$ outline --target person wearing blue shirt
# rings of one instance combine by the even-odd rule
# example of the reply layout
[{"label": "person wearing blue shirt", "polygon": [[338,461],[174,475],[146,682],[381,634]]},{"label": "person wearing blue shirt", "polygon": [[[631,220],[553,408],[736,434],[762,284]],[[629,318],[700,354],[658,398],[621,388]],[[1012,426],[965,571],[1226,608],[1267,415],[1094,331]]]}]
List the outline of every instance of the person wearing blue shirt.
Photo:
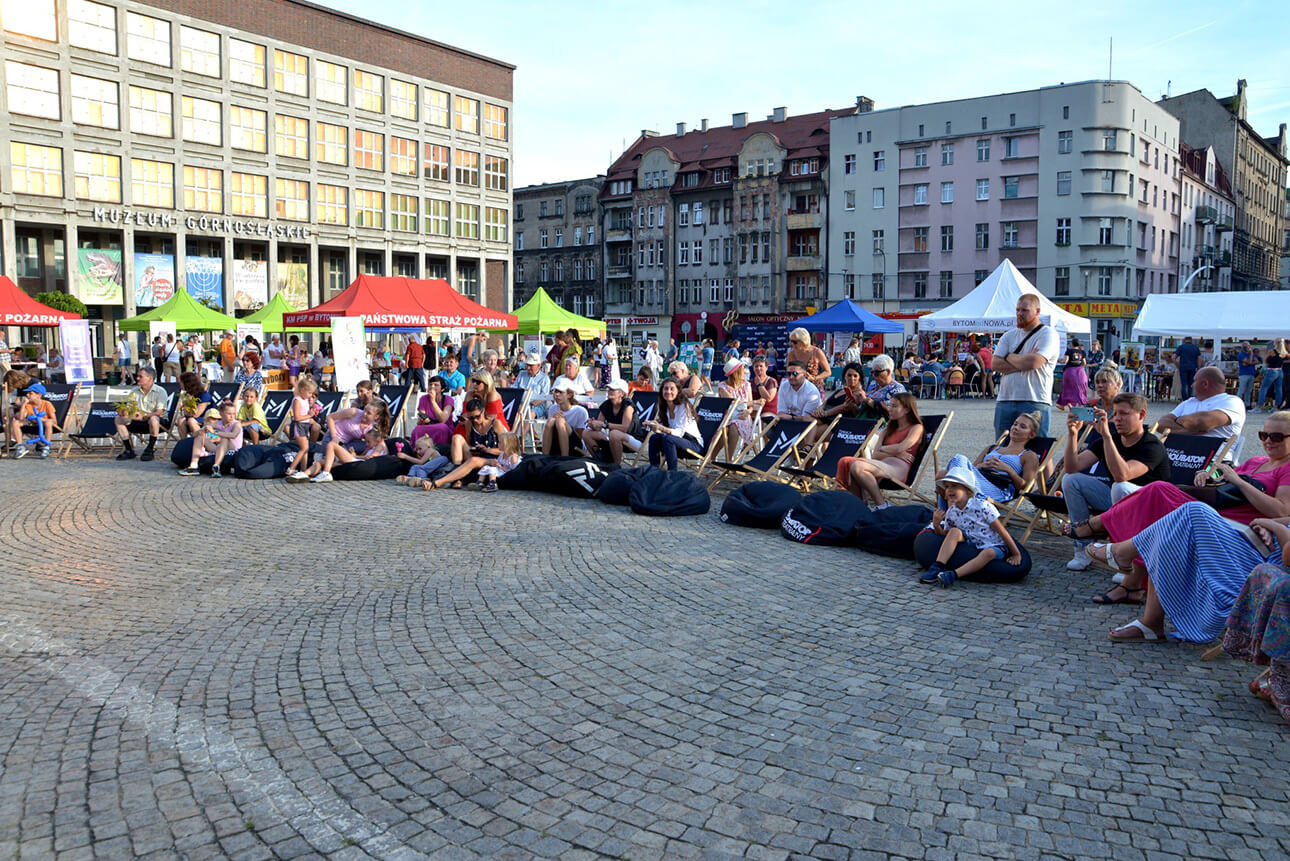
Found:
[{"label": "person wearing blue shirt", "polygon": [[1192,336],[1187,336],[1181,345],[1176,348],[1175,353],[1177,359],[1183,400],[1193,397],[1193,385],[1195,374],[1199,367],[1200,348],[1193,342]]},{"label": "person wearing blue shirt", "polygon": [[1251,407],[1250,398],[1255,378],[1261,359],[1256,349],[1252,348],[1248,342],[1242,342],[1237,354],[1238,374],[1239,385],[1237,395],[1247,408]]},{"label": "person wearing blue shirt", "polygon": [[458,357],[453,354],[449,354],[444,357],[440,369],[436,375],[444,379],[449,393],[456,395],[465,389],[466,377],[458,369]]}]

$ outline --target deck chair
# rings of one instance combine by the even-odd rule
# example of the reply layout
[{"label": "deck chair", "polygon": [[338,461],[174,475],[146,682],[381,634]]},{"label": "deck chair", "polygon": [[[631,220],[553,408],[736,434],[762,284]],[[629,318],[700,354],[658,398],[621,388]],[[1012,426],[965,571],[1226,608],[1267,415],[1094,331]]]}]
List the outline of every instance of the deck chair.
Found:
[{"label": "deck chair", "polygon": [[911,464],[906,482],[884,477],[878,484],[885,492],[904,498],[911,504],[916,500],[932,506],[936,504],[934,494],[930,496],[916,489],[928,465],[932,465],[934,475],[939,469],[939,447],[954,416],[953,410],[945,415],[922,416],[925,443],[919,447]]},{"label": "deck chair", "polygon": [[[822,436],[815,449],[802,459],[803,463],[782,463],[777,466],[778,470],[792,477],[790,481],[801,486],[805,493],[814,484],[819,484],[823,490],[832,488],[840,461],[844,457],[856,457],[871,435],[879,425],[879,420],[870,418],[839,418],[834,421],[826,435]],[[807,466],[806,461],[813,456],[814,462]]]},{"label": "deck chair", "polygon": [[242,384],[217,382],[208,384],[206,388],[208,392],[212,395],[213,403],[217,406],[224,401],[236,403],[237,399],[241,392]]},{"label": "deck chair", "polygon": [[[45,399],[54,407],[55,414],[47,431],[51,454],[58,457],[63,457],[71,444],[67,436],[67,429],[76,416],[75,401],[79,388],[79,384],[68,384],[46,383]],[[6,415],[3,429],[5,440],[5,451],[9,451],[13,446],[13,441],[10,437],[11,429]],[[3,392],[3,404],[7,412],[9,401],[16,393],[12,393],[6,388]]]},{"label": "deck chair", "polygon": [[177,428],[181,388],[178,382],[157,382],[153,384],[167,393],[166,417],[169,424],[158,438],[159,453],[157,452],[158,457],[163,456],[171,443],[178,440],[178,432]]},{"label": "deck chair", "polygon": [[397,430],[405,419],[408,405],[415,395],[414,386],[409,385],[382,384],[376,395],[385,402],[390,414],[390,436],[400,436]]},{"label": "deck chair", "polygon": [[[1064,438],[1044,437],[1036,437],[1026,444],[1026,448],[1037,455],[1039,465],[1030,481],[1017,490],[1013,498],[1008,503],[995,503],[1005,527],[1015,518],[1029,525],[1039,516],[1039,512],[1029,513],[1020,510],[1020,506],[1026,499],[1025,494],[1037,488],[1046,491],[1048,485],[1045,476],[1049,465],[1058,452],[1062,450],[1064,445]],[[1005,432],[996,443],[997,446],[1008,444],[1009,435]]]},{"label": "deck chair", "polygon": [[[326,432],[326,418],[343,408],[348,396],[346,392],[332,391],[324,391],[320,389],[316,393],[316,401],[322,408],[316,418]],[[265,394],[276,394],[280,391],[286,398],[282,410],[283,418],[274,432],[274,438],[279,438],[283,441],[290,441],[289,434],[291,419],[291,404],[295,394],[289,390],[268,390]],[[264,406],[266,415],[272,425],[274,421],[273,415],[269,411],[269,398],[265,397]]]},{"label": "deck chair", "polygon": [[523,443],[526,433],[532,434],[531,430],[526,431],[526,426],[533,424],[527,421],[527,413],[530,397],[530,391],[526,388],[506,387],[496,389],[497,393],[501,396],[503,416],[512,432],[516,433],[518,439]]},{"label": "deck chair", "polygon": [[109,442],[108,453],[114,451],[119,443],[115,423],[117,412],[114,402],[109,401],[91,402],[86,413],[80,417],[80,425],[76,432],[67,433],[68,449],[59,455],[66,456],[75,447],[75,454],[92,454],[102,451],[102,447],[96,447],[93,443],[101,441]]},{"label": "deck chair", "polygon": [[285,431],[290,418],[290,406],[295,394],[290,390],[283,390],[263,389],[261,393],[261,398],[260,402],[268,422],[268,434],[264,436],[263,440],[266,444]]},{"label": "deck chair", "polygon": [[1213,464],[1222,460],[1235,437],[1222,438],[1171,432],[1164,436],[1162,440],[1171,463],[1171,482],[1176,485],[1189,486],[1193,483],[1196,473],[1209,468]]},{"label": "deck chair", "polygon": [[705,396],[699,398],[695,407],[696,421],[703,440],[704,452],[700,454],[683,449],[678,450],[679,463],[693,467],[696,474],[702,474],[708,467],[715,456],[721,436],[739,406],[739,402],[733,399],[714,396]]},{"label": "deck chair", "polygon": [[765,430],[765,440],[760,450],[745,458],[735,461],[712,460],[712,466],[720,470],[708,487],[710,491],[724,480],[739,476],[753,476],[762,480],[782,481],[774,472],[787,460],[792,459],[794,465],[800,465],[803,461],[797,446],[816,424],[814,419],[782,419]]}]

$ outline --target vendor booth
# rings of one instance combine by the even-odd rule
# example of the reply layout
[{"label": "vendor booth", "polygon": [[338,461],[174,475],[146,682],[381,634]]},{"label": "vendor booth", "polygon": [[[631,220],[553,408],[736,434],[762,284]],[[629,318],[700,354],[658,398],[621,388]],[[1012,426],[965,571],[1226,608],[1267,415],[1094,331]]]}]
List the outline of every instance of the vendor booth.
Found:
[{"label": "vendor booth", "polygon": [[1086,335],[1091,334],[1091,325],[1089,320],[1066,311],[1041,294],[1009,260],[1004,260],[985,280],[961,299],[944,308],[922,316],[916,321],[919,332],[1003,332],[1016,326],[1016,304],[1021,295],[1028,293],[1040,298],[1040,322],[1053,326],[1063,336],[1075,334]]}]

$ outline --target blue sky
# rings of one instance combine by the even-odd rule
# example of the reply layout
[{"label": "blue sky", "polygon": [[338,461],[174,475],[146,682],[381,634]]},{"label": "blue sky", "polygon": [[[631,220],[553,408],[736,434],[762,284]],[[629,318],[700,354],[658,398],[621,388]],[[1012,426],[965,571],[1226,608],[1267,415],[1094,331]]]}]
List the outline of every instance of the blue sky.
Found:
[{"label": "blue sky", "polygon": [[514,179],[517,186],[599,174],[644,127],[670,133],[681,120],[693,127],[705,116],[715,125],[729,124],[731,114],[744,111],[759,119],[781,104],[792,114],[850,105],[858,94],[874,99],[878,108],[974,96],[1107,76],[1108,38],[1114,38],[1114,77],[1131,81],[1150,97],[1208,87],[1218,97],[1232,94],[1238,77],[1249,81],[1250,122],[1266,136],[1290,119],[1290,16],[1283,2],[1070,2],[1058,5],[978,0],[974,3],[738,2],[536,2],[493,0],[482,5],[423,0],[317,0],[328,6],[515,64]]}]

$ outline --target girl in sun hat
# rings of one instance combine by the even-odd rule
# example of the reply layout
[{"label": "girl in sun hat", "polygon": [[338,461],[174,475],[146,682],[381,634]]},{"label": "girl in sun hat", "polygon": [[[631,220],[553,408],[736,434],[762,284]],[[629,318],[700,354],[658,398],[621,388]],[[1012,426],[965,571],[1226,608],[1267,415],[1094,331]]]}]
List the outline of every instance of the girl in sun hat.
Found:
[{"label": "girl in sun hat", "polygon": [[747,368],[739,358],[729,358],[724,365],[725,380],[718,385],[718,396],[726,398],[731,398],[739,403],[734,415],[723,431],[725,455],[727,461],[732,461],[740,440],[745,444],[751,443],[755,435],[747,405],[752,398],[751,386],[748,380]]},{"label": "girl in sun hat", "polygon": [[[974,473],[968,468],[956,464],[937,481],[938,492],[947,502],[947,511],[935,510],[931,526],[935,534],[945,536],[935,561],[919,578],[920,583],[948,588],[961,578],[968,577],[984,568],[990,562],[1005,558],[1010,565],[1020,565],[1021,557],[1019,549],[1004,525],[997,508],[987,499],[978,493]],[[978,551],[974,557],[956,569],[946,567],[960,544],[964,543]]]}]

